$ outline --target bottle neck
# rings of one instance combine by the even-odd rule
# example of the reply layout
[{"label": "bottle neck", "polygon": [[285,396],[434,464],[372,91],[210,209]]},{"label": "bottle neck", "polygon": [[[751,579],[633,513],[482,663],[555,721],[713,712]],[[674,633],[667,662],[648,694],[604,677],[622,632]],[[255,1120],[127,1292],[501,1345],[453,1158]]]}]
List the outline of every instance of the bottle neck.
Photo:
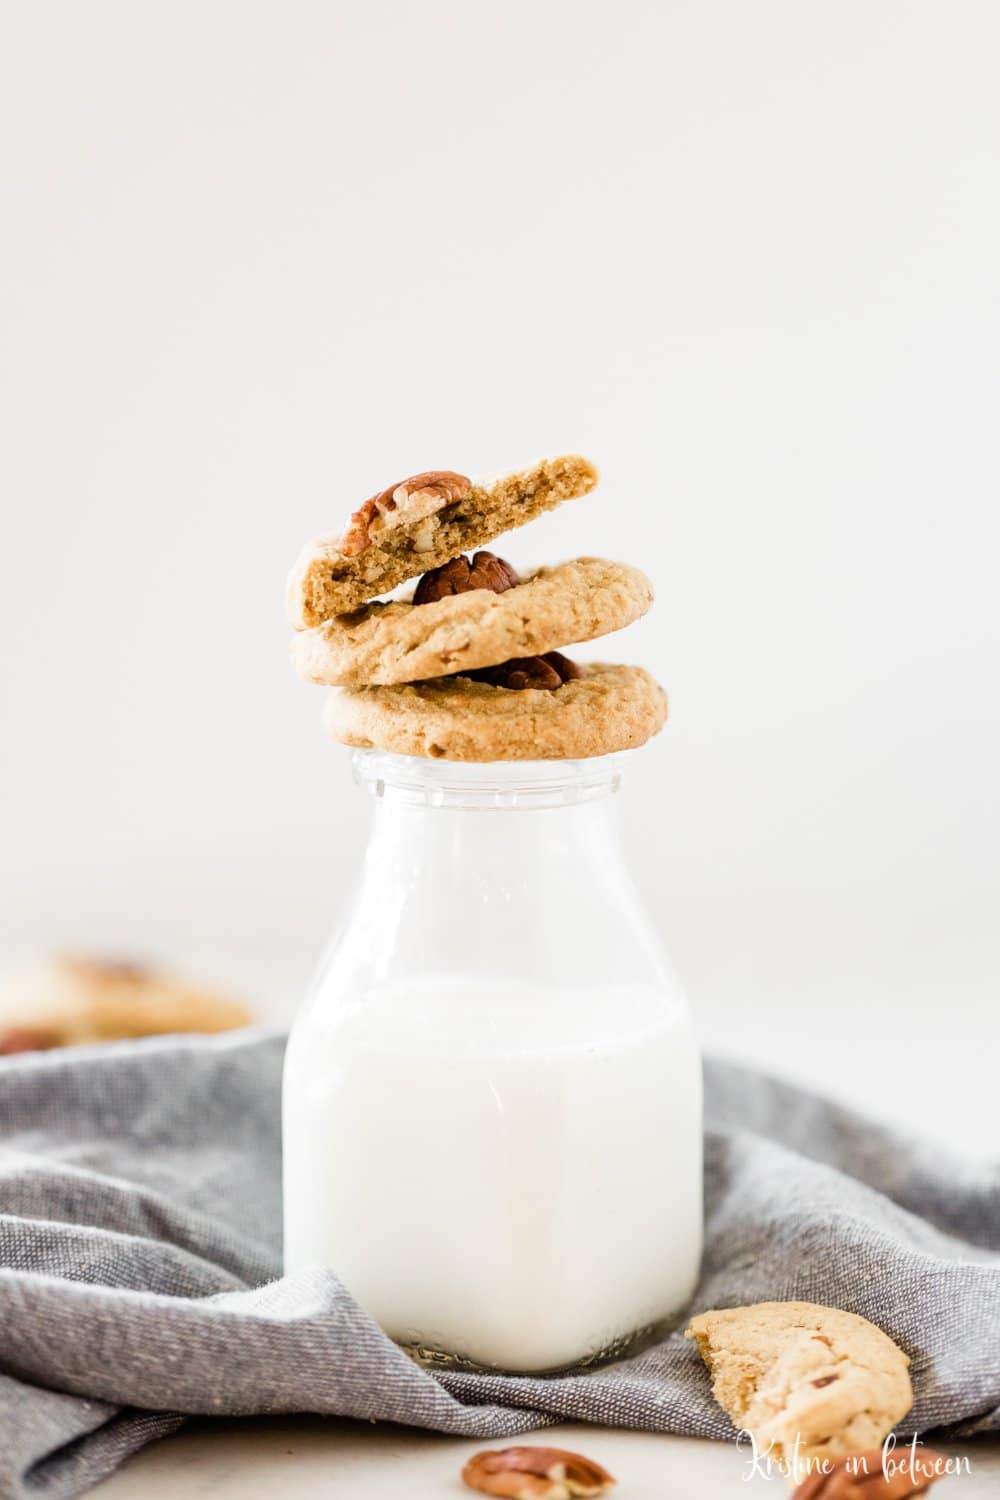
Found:
[{"label": "bottle neck", "polygon": [[608,756],[579,761],[499,762],[485,764],[437,761],[372,750],[358,750],[353,755],[354,778],[383,803],[485,812],[561,808],[614,796],[621,782],[620,756]]},{"label": "bottle neck", "polygon": [[429,881],[439,902],[466,902],[469,885],[512,897],[516,891],[521,906],[533,891],[540,901],[555,882],[574,886],[586,879],[602,884],[621,857],[616,796],[620,779],[617,765],[602,762],[519,763],[482,765],[437,763],[364,752],[355,761],[357,776],[374,794],[374,818],[366,859],[366,878],[383,888],[420,879]]},{"label": "bottle neck", "polygon": [[610,758],[585,762],[454,766],[365,751],[356,757],[356,775],[374,792],[374,818],[350,932],[372,955],[375,969],[384,961],[412,974],[434,966],[460,973],[485,973],[493,969],[534,979],[581,982],[590,969],[606,973],[610,955],[622,954],[623,967],[650,947],[650,936],[622,857],[617,808],[618,764]]}]

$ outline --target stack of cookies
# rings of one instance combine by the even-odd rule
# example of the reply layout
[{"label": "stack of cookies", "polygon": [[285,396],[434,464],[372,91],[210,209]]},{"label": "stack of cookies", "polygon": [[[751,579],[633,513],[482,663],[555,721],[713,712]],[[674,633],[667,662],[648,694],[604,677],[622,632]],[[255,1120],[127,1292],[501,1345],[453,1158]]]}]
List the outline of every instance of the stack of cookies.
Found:
[{"label": "stack of cookies", "polygon": [[[666,695],[643,668],[603,663],[575,664],[562,648],[615,632],[645,614],[653,601],[649,579],[628,565],[587,556],[523,575],[484,545],[562,503],[588,494],[599,480],[594,466],[576,454],[546,460],[497,479],[477,481],[447,470],[423,473],[380,491],[354,510],[342,532],[310,543],[292,572],[288,592],[295,669],[302,678],[339,689],[329,700],[325,723],[334,737],[349,745],[415,756],[477,762],[583,758],[634,748],[658,732],[666,719]],[[420,581],[407,597],[378,598],[415,577]]]}]

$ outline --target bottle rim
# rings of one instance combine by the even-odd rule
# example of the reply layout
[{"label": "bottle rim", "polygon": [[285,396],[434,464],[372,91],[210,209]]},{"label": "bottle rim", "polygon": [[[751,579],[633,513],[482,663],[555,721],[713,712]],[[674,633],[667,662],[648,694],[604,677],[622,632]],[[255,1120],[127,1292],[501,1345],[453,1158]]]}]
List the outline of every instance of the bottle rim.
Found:
[{"label": "bottle rim", "polygon": [[514,811],[542,807],[562,807],[616,794],[621,781],[621,753],[579,760],[507,761],[481,763],[436,760],[402,755],[376,749],[355,749],[352,758],[354,779],[378,798],[406,802],[415,805],[501,811]]}]

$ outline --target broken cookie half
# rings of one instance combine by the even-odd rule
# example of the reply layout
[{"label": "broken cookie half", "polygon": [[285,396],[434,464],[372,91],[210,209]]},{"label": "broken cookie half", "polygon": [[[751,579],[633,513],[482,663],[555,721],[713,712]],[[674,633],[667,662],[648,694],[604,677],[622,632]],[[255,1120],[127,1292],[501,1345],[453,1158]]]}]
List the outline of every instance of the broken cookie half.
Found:
[{"label": "broken cookie half", "polygon": [[908,1411],[913,1402],[907,1356],[883,1331],[861,1316],[826,1306],[790,1301],[708,1311],[693,1318],[687,1329],[711,1374],[713,1394],[738,1429],[752,1433],[760,1454],[784,1464],[837,1457],[877,1447]]},{"label": "broken cookie half", "polygon": [[307,629],[358,607],[410,579],[535,518],[563,502],[589,493],[599,481],[595,466],[577,454],[546,459],[496,479],[477,481],[450,470],[429,471],[396,483],[370,497],[352,513],[341,533],[320,537],[308,545],[292,571],[287,590],[288,614],[295,629]]}]

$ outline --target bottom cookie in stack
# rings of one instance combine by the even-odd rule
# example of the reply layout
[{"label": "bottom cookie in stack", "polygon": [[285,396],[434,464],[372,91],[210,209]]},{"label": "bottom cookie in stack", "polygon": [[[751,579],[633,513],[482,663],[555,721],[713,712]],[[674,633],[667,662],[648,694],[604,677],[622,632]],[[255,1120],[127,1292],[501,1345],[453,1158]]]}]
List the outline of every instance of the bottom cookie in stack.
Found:
[{"label": "bottom cookie in stack", "polygon": [[[475,762],[587,758],[639,747],[660,730],[667,719],[667,695],[646,670],[635,666],[595,663],[574,666],[576,675],[554,687],[506,687],[460,675],[407,684],[340,689],[331,696],[325,714],[325,725],[333,737],[350,746],[381,749],[405,755]],[[505,663],[507,669],[533,670],[537,657],[527,664]]]}]

